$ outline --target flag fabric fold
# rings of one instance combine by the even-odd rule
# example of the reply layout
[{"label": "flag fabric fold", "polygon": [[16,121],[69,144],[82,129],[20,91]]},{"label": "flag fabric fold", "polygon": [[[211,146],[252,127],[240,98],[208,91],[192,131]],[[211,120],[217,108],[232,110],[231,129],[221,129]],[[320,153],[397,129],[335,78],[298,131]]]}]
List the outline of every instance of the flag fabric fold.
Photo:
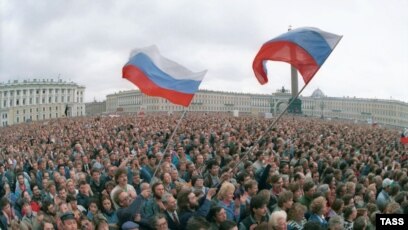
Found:
[{"label": "flag fabric fold", "polygon": [[143,93],[150,96],[156,96],[164,98],[175,104],[176,104],[188,107],[199,87],[207,71],[197,72],[193,72],[177,63],[162,56],[156,46],[152,46],[134,50],[131,53],[129,60],[122,70],[122,76],[137,86],[141,91]]},{"label": "flag fabric fold", "polygon": [[253,62],[253,69],[256,77],[261,84],[265,84],[268,82],[266,66],[265,65],[267,60],[287,62],[296,68],[301,74],[305,83],[307,85],[334,49],[342,37],[338,35],[326,32],[316,28],[308,27],[302,27],[287,32],[263,44]]}]

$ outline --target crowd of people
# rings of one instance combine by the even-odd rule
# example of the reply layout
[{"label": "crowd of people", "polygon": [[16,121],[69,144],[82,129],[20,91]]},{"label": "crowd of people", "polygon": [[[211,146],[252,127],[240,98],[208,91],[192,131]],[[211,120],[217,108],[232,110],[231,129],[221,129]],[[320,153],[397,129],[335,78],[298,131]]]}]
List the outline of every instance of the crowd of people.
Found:
[{"label": "crowd of people", "polygon": [[207,229],[251,229],[314,229],[348,230],[353,229],[375,229],[375,215],[379,213],[408,213],[408,146],[398,142],[399,133],[395,130],[336,121],[325,121],[320,119],[288,116],[282,118],[272,129],[267,129],[274,119],[247,117],[233,117],[227,114],[204,114],[188,113],[171,139],[180,115],[148,115],[142,118],[133,116],[66,118],[0,128],[0,229],[125,229],[192,230]]}]

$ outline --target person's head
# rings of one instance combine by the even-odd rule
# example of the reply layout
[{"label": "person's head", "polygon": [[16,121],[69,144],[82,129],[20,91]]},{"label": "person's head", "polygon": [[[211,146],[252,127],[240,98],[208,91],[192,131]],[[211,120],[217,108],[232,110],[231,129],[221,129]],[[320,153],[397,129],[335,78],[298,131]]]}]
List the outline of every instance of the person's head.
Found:
[{"label": "person's head", "polygon": [[267,203],[265,201],[262,196],[255,196],[251,198],[250,205],[250,209],[251,215],[261,217],[265,216],[267,213],[267,206],[266,208]]},{"label": "person's head", "polygon": [[17,179],[19,184],[22,185],[24,184],[24,177],[23,173],[18,173],[17,175]]},{"label": "person's head", "polygon": [[391,190],[391,185],[393,184],[393,180],[389,179],[390,178],[385,178],[382,182],[382,186],[383,190],[385,190],[388,194]]},{"label": "person's head", "polygon": [[68,211],[69,211],[69,209],[68,204],[64,201],[60,203],[59,203],[58,207],[59,207],[58,211],[64,213]]},{"label": "person's head", "polygon": [[286,221],[287,215],[285,211],[276,211],[272,213],[269,220],[269,223],[273,230],[286,230],[287,228],[287,223]]},{"label": "person's head", "polygon": [[46,201],[43,202],[43,206],[41,207],[44,212],[50,215],[55,215],[56,213],[56,209],[54,205],[51,201],[46,200]]},{"label": "person's head", "polygon": [[80,181],[79,184],[79,193],[86,195],[90,194],[89,193],[89,187],[86,181]]},{"label": "person's head", "polygon": [[140,176],[140,172],[138,170],[134,170],[133,173],[132,182],[135,184],[139,184],[141,180],[139,179],[141,179]]},{"label": "person's head", "polygon": [[235,187],[232,183],[226,182],[225,182],[222,184],[217,196],[220,201],[223,201],[230,202],[233,200],[234,196]]},{"label": "person's head", "polygon": [[157,199],[161,199],[165,192],[164,185],[163,186],[162,182],[157,182],[152,185],[153,196]]},{"label": "person's head", "polygon": [[114,210],[114,208],[111,200],[109,196],[102,196],[101,200],[102,208],[101,208],[103,212],[109,212],[113,210]]},{"label": "person's head", "polygon": [[72,212],[68,211],[68,212],[63,213],[60,218],[61,220],[61,227],[59,228],[66,230],[76,230],[78,226],[77,227],[77,222],[76,222],[74,214]]},{"label": "person's head", "polygon": [[401,208],[400,204],[399,204],[395,202],[392,202],[388,203],[384,209],[384,214],[402,214],[403,212]]},{"label": "person's head", "polygon": [[22,208],[22,209],[25,213],[25,215],[30,216],[31,216],[32,212],[32,210],[31,206],[29,202],[25,201],[24,203],[23,201]]},{"label": "person's head", "polygon": [[275,174],[271,176],[271,182],[273,186],[273,189],[277,190],[281,190],[283,187],[283,181],[282,176],[278,174]]},{"label": "person's head", "polygon": [[91,171],[92,180],[99,183],[101,175],[100,170],[96,168],[93,168]]},{"label": "person's head", "polygon": [[193,186],[199,188],[203,187],[204,183],[204,180],[202,176],[198,175],[194,175],[194,177],[193,175],[191,179],[192,185]]},{"label": "person's head", "polygon": [[219,172],[219,165],[217,161],[213,160],[214,161],[210,161],[207,166],[207,167],[209,171],[212,176],[218,176]]},{"label": "person's head", "polygon": [[302,187],[304,185],[305,181],[305,175],[301,172],[297,172],[299,173],[296,173],[294,177],[294,181]]},{"label": "person's head", "polygon": [[199,206],[196,195],[190,190],[192,189],[184,189],[180,191],[177,197],[177,203],[180,209],[180,211],[185,210],[193,210]]},{"label": "person's head", "polygon": [[293,200],[296,201],[297,201],[301,198],[302,194],[302,190],[301,186],[297,183],[290,183],[289,185],[289,189],[293,194]]},{"label": "person's head", "polygon": [[255,196],[257,194],[258,190],[258,184],[256,180],[251,180],[247,181],[244,185],[244,189],[248,194],[251,197]]},{"label": "person's head", "polygon": [[326,206],[327,202],[325,198],[321,196],[316,198],[315,198],[310,205],[310,209],[312,213],[319,215],[322,215],[326,210]]},{"label": "person's head", "polygon": [[70,194],[70,195],[67,196],[67,202],[71,208],[73,210],[77,210],[77,201],[76,196]]},{"label": "person's head", "polygon": [[95,228],[95,227],[92,221],[85,215],[81,215],[80,223],[81,225],[81,229],[84,230],[94,230]]},{"label": "person's head", "polygon": [[293,201],[293,193],[290,191],[284,191],[279,195],[278,202],[278,206],[282,209],[286,211],[287,211],[292,207]]},{"label": "person's head", "polygon": [[33,191],[33,196],[35,197],[39,197],[41,195],[41,191],[38,185],[37,184],[33,184],[31,187],[32,193]]},{"label": "person's head", "polygon": [[153,216],[150,221],[153,228],[153,229],[158,230],[168,230],[168,224],[166,218],[163,214],[157,214]]},{"label": "person's head", "polygon": [[[130,203],[131,203],[132,199],[129,194],[130,193],[125,192],[125,191],[121,189],[115,192],[116,193],[118,193],[117,197],[117,201],[116,203],[121,207],[129,207]],[[114,195],[115,198],[115,194]]]},{"label": "person's head", "polygon": [[176,211],[177,207],[177,202],[173,195],[168,193],[167,193],[162,196],[162,201],[164,205],[165,206],[167,211],[172,212]]},{"label": "person's head", "polygon": [[62,201],[66,201],[67,195],[67,193],[65,187],[61,187],[58,191],[58,196]]},{"label": "person's head", "polygon": [[98,204],[98,200],[93,198],[91,199],[90,199],[89,203],[88,208],[91,213],[95,214],[97,213],[99,209]]},{"label": "person's head", "polygon": [[368,225],[368,221],[367,217],[363,216],[361,216],[357,218],[354,222],[353,226],[353,230],[364,230],[366,229]]},{"label": "person's head", "polygon": [[43,230],[53,230],[55,229],[53,223],[51,219],[47,217],[45,217],[41,220],[43,221],[38,221],[42,224],[40,224],[40,229]]},{"label": "person's head", "polygon": [[344,223],[343,218],[339,215],[334,215],[336,216],[332,216],[329,221],[328,226],[329,224],[329,230],[342,230],[344,225]]},{"label": "person's head", "polygon": [[211,225],[210,224],[204,217],[197,216],[193,216],[188,220],[186,228],[188,230],[210,230]]},{"label": "person's head", "polygon": [[219,225],[220,223],[224,222],[227,218],[227,217],[225,209],[219,206],[215,206],[211,208],[207,217],[209,218],[207,218],[210,222],[214,222]]},{"label": "person's head", "polygon": [[227,221],[222,222],[219,227],[219,230],[238,230],[237,224],[233,221],[229,220],[225,220]]},{"label": "person's head", "polygon": [[304,193],[306,197],[311,198],[313,197],[313,195],[316,191],[316,186],[314,182],[312,181],[306,181],[303,187]]},{"label": "person's head", "polygon": [[331,207],[333,211],[335,211],[339,216],[342,212],[344,207],[344,201],[341,199],[335,199]]},{"label": "person's head", "polygon": [[354,221],[357,216],[357,210],[354,205],[349,205],[344,208],[343,215],[345,220]]},{"label": "person's head", "polygon": [[301,221],[304,217],[305,213],[307,210],[307,208],[303,205],[299,203],[294,203],[290,209],[289,208],[288,215],[288,219],[290,220],[294,220],[298,222]]},{"label": "person's head", "polygon": [[122,187],[126,186],[128,181],[127,174],[127,170],[124,168],[119,168],[115,173],[115,180],[118,185]]},{"label": "person's head", "polygon": [[164,184],[169,185],[172,181],[170,173],[165,172],[165,174],[164,172],[161,176],[161,179]]}]

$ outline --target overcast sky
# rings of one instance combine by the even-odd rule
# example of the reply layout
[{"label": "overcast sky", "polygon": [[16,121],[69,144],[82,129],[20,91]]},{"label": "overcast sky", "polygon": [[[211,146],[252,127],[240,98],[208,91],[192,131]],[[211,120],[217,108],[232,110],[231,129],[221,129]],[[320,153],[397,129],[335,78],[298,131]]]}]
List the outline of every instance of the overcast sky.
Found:
[{"label": "overcast sky", "polygon": [[[327,95],[339,97],[345,96],[365,98],[394,99],[408,102],[408,0],[345,0],[339,1],[317,0],[271,0],[267,1],[207,0],[203,1],[181,0],[154,1],[150,0],[40,0],[1,0],[0,5],[0,82],[17,79],[49,78],[70,80],[86,87],[85,101],[104,100],[107,94],[137,88],[120,75],[132,49],[156,44],[162,55],[179,63],[194,71],[209,70],[200,87],[204,89],[257,93],[272,93],[283,86],[290,89],[290,65],[280,62],[269,62],[268,67],[269,84],[261,86],[253,75],[252,61],[263,43],[287,31],[289,24],[294,28],[310,26],[344,36],[337,47],[301,95],[308,96],[318,87]],[[299,75],[299,89],[304,84]]]}]

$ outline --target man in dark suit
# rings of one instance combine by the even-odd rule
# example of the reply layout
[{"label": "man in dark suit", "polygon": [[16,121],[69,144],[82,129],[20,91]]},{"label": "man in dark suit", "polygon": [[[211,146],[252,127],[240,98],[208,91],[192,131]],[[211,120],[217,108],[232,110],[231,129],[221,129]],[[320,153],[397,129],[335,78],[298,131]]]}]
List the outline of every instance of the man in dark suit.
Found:
[{"label": "man in dark suit", "polygon": [[180,229],[180,224],[179,217],[177,211],[177,202],[175,198],[174,198],[172,194],[166,194],[162,197],[162,201],[165,207],[166,207],[166,211],[164,213],[168,224],[168,228],[171,230],[175,230]]}]

